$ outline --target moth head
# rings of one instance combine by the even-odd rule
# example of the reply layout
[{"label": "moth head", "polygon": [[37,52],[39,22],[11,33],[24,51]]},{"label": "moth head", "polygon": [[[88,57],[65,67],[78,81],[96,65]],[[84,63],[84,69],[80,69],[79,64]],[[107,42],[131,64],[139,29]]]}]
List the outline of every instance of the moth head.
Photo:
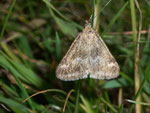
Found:
[{"label": "moth head", "polygon": [[88,33],[90,33],[94,31],[95,30],[91,27],[91,23],[86,23],[85,28],[83,31],[83,32]]}]

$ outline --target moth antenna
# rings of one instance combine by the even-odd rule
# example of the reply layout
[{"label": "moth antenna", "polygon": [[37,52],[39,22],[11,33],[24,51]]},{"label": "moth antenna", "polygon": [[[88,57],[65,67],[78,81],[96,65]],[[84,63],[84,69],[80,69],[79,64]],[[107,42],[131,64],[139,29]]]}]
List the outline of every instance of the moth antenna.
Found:
[{"label": "moth antenna", "polygon": [[[94,18],[98,16],[108,5],[112,0],[109,0],[105,5],[97,14],[97,15],[94,16]],[[91,15],[88,21],[91,22],[92,18],[92,15]]]}]

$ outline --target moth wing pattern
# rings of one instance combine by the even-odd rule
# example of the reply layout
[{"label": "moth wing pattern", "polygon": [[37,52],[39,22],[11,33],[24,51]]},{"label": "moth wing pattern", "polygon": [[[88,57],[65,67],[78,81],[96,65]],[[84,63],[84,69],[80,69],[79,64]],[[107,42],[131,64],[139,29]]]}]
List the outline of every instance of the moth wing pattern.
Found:
[{"label": "moth wing pattern", "polygon": [[91,43],[92,43],[94,44],[90,44],[90,76],[91,78],[102,79],[110,79],[118,77],[120,70],[119,66],[115,59],[109,51],[109,50],[102,39],[97,32],[93,32],[95,33],[93,36]]},{"label": "moth wing pattern", "polygon": [[99,79],[111,79],[117,77],[119,74],[119,70],[120,72],[119,66],[114,57],[112,56],[104,42],[97,32],[91,27],[90,23],[86,25],[84,30],[79,34],[72,44],[70,48],[67,53],[58,66],[56,70],[56,75],[59,79],[67,81],[72,80],[76,80],[86,78],[87,78],[89,74],[89,77]]},{"label": "moth wing pattern", "polygon": [[86,53],[89,53],[89,49],[85,48],[88,47],[88,43],[86,39],[86,37],[85,37],[80,34],[79,34],[72,44],[68,51],[58,66],[56,70],[56,74],[57,78],[58,78],[65,81],[78,80],[78,79],[87,78],[88,74],[88,70],[89,66],[88,59],[89,54]]}]

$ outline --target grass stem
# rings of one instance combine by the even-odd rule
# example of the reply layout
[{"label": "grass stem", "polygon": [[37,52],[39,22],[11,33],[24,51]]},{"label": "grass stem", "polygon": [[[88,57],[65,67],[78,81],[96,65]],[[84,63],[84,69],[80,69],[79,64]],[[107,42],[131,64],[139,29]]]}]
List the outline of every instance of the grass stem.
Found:
[{"label": "grass stem", "polygon": [[75,111],[74,113],[78,113],[79,100],[80,90],[81,80],[78,80],[77,83],[77,94],[76,98]]},{"label": "grass stem", "polygon": [[[137,28],[136,21],[136,15],[135,8],[135,4],[134,0],[130,0],[131,15],[132,25],[133,37],[133,41],[134,41],[136,42],[135,47],[135,54],[134,59],[135,57],[134,68],[134,72],[135,86],[135,94],[137,93],[140,87],[140,67],[139,69],[140,65],[140,57],[139,42],[137,42],[141,40],[138,39],[140,39],[140,35],[138,38],[137,35],[137,30],[136,26]],[[135,109],[136,113],[141,113],[141,106],[140,104],[136,104]],[[139,96],[137,97],[137,101],[141,101],[141,97],[139,93]]]}]

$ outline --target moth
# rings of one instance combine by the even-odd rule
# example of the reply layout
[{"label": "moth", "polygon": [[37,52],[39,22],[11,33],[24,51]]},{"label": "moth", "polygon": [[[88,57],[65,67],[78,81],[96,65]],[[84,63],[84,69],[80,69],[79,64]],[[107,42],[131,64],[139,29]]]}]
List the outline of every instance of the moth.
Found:
[{"label": "moth", "polygon": [[120,70],[119,66],[115,59],[112,55],[102,39],[98,33],[92,28],[90,23],[86,23],[85,27],[81,33],[79,34],[78,35],[70,47],[68,51],[62,60],[59,64],[56,70],[56,77],[62,80],[66,81],[70,81],[87,78],[88,77],[96,79],[110,79],[115,78],[119,76]]}]

